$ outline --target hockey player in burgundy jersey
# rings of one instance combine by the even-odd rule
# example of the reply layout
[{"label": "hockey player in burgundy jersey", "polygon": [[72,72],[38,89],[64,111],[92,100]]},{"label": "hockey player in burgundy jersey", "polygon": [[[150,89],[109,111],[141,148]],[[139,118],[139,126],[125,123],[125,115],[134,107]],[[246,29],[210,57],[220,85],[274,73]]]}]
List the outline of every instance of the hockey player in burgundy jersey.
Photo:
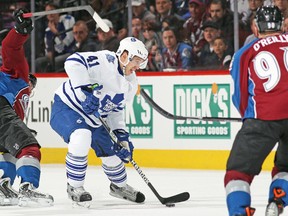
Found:
[{"label": "hockey player in burgundy jersey", "polygon": [[[36,84],[36,77],[29,73],[29,68],[24,54],[23,45],[28,38],[30,33],[33,29],[32,20],[29,18],[23,18],[24,10],[20,9],[14,12],[15,23],[15,28],[10,31],[2,43],[2,50],[3,64],[0,69],[0,153],[0,180],[0,205],[14,205],[27,206],[36,204],[53,205],[53,197],[47,194],[43,194],[35,190],[39,185],[40,173],[40,158],[41,160],[40,146],[35,138],[23,121],[26,109],[28,105],[30,93]],[[16,175],[21,179],[21,183],[19,187],[19,192],[14,190],[11,185],[14,181]]]},{"label": "hockey player in burgundy jersey", "polygon": [[288,93],[288,35],[280,33],[283,21],[283,17],[280,10],[275,6],[264,6],[257,10],[255,19],[256,25],[257,39],[248,44],[235,53],[230,68],[230,72],[234,82],[234,89],[233,102],[243,119],[243,124],[234,141],[233,146],[228,159],[224,182],[226,191],[226,200],[229,213],[229,216],[250,216],[254,214],[255,209],[251,207],[251,203],[250,184],[252,183],[254,176],[259,174],[265,159],[278,142],[277,150],[274,161],[274,167],[272,171],[272,179],[269,192],[268,204],[266,208],[265,216],[278,216],[283,212],[283,208],[288,205]]}]

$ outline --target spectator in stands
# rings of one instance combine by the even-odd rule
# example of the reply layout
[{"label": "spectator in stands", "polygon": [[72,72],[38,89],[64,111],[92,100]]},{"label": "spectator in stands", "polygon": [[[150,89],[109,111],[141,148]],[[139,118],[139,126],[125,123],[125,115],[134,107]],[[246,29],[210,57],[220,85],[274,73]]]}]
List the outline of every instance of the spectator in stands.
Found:
[{"label": "spectator in stands", "polygon": [[155,22],[155,18],[156,16],[147,9],[146,5],[145,0],[132,0],[132,8],[133,16],[140,18],[142,22],[146,21],[147,20],[154,20]]},{"label": "spectator in stands", "polygon": [[227,8],[226,1],[224,0],[211,0],[209,8],[210,19],[215,22],[216,22],[219,27],[221,31],[221,35],[228,41],[229,49],[231,48],[230,52],[234,52],[234,30],[233,17],[233,13]]},{"label": "spectator in stands", "polygon": [[257,28],[254,20],[255,15],[252,15],[250,18],[250,25],[251,31],[252,33],[246,37],[245,41],[244,42],[244,46],[251,42],[257,38],[256,35],[255,28]]},{"label": "spectator in stands", "polygon": [[[56,72],[63,71],[64,67],[64,63],[67,57],[71,54],[73,47],[75,43],[72,31],[65,32],[66,30],[71,29],[75,23],[75,20],[73,16],[66,14],[67,15],[53,14],[47,15],[48,25],[45,31],[45,36],[44,40],[45,44],[45,56],[36,59],[36,72],[51,72],[55,71]],[[46,3],[45,9],[46,11],[58,9],[58,6],[52,2]]]},{"label": "spectator in stands", "polygon": [[[228,48],[225,38],[220,36],[221,37],[216,37],[213,41],[213,48],[215,56],[215,58],[214,58],[213,54],[212,57],[211,67],[208,68],[215,69],[228,69],[231,61],[232,60],[232,56],[228,53],[226,52]],[[215,59],[215,61],[213,60]]]},{"label": "spectator in stands", "polygon": [[215,22],[208,20],[205,22],[204,22],[202,27],[201,28],[203,31],[203,35],[206,42],[202,48],[201,48],[199,60],[198,65],[198,67],[202,68],[206,68],[207,66],[211,65],[211,61],[213,54],[214,56],[213,43],[214,39],[220,36],[220,29],[216,22]]},{"label": "spectator in stands", "polygon": [[[89,4],[91,4],[92,8],[98,13],[100,17],[104,17],[112,22],[114,29],[115,32],[118,32],[123,27],[124,23],[127,23],[127,15],[128,14],[124,15],[125,11],[124,9],[126,6],[126,1],[106,0],[88,0]],[[83,2],[83,0],[81,1],[79,0],[79,2]],[[87,4],[87,0],[86,0],[86,2]],[[120,9],[123,8],[123,10]]]},{"label": "spectator in stands", "polygon": [[179,40],[184,41],[189,44],[189,42],[186,42],[185,39],[185,34],[183,26],[184,24],[184,20],[180,20],[174,15],[170,15],[166,17],[162,20],[162,30],[167,27],[172,27],[177,29],[178,33]]},{"label": "spectator in stands", "polygon": [[[247,0],[248,2],[248,8],[247,15],[240,20],[239,27],[239,39],[240,45],[239,43],[240,48],[241,46],[247,44],[249,40],[253,39],[254,38],[253,35],[252,27],[253,23],[252,22],[255,16],[256,12],[259,7],[263,6],[264,2],[264,0]],[[247,37],[248,39],[248,41],[246,41]]]},{"label": "spectator in stands", "polygon": [[186,20],[190,18],[190,14],[188,8],[188,6],[189,0],[188,1],[186,0],[174,0],[174,7],[177,14],[180,15],[183,20]]},{"label": "spectator in stands", "polygon": [[144,43],[149,53],[153,45],[155,45],[160,48],[162,48],[163,47],[162,40],[161,36],[159,32],[157,32],[157,28],[155,23],[156,22],[152,20],[148,20],[143,23],[143,29]]},{"label": "spectator in stands", "polygon": [[242,18],[242,22],[248,26],[248,29],[250,29],[250,18],[251,16],[255,16],[256,12],[259,7],[263,6],[264,2],[264,0],[247,0],[248,2],[248,9],[247,14],[246,16]]},{"label": "spectator in stands", "polygon": [[148,20],[143,23],[143,35],[145,39],[144,43],[148,51],[148,62],[146,70],[152,71],[156,71],[160,70],[159,65],[157,65],[154,58],[156,54],[160,54],[159,52],[162,48],[163,47],[161,35],[158,31],[157,33],[157,28],[154,20]]},{"label": "spectator in stands", "polygon": [[132,20],[132,36],[142,41],[143,43],[144,41],[144,39],[142,27],[142,22],[140,18],[138,17],[133,17]]},{"label": "spectator in stands", "polygon": [[185,37],[192,46],[195,53],[198,54],[201,49],[205,43],[205,39],[203,37],[203,33],[200,28],[203,22],[206,18],[206,6],[202,0],[189,0],[189,4],[188,4],[191,17],[184,23],[183,28],[184,26]]},{"label": "spectator in stands", "polygon": [[170,15],[174,15],[175,16],[180,20],[182,20],[181,16],[177,15],[179,14],[174,13],[173,9],[173,5],[171,0],[155,0],[156,16],[156,23],[158,24],[159,28],[158,30],[161,30],[161,24],[164,18]]},{"label": "spectator in stands", "polygon": [[288,16],[286,16],[288,15],[284,16],[283,27],[283,32],[287,33],[288,31]]},{"label": "spectator in stands", "polygon": [[288,7],[288,0],[274,0],[274,5],[278,7],[281,11],[283,14],[287,13]]},{"label": "spectator in stands", "polygon": [[119,29],[116,35],[117,35],[118,40],[120,41],[126,37],[128,37],[128,31],[127,27],[122,26],[124,27],[120,29]]},{"label": "spectator in stands", "polygon": [[155,45],[156,46],[152,46],[148,56],[147,70],[150,71],[163,71],[163,65],[164,59],[162,53],[162,49],[159,47]]},{"label": "spectator in stands", "polygon": [[116,52],[120,44],[118,43],[120,43],[114,31],[112,22],[111,21],[107,19],[103,19],[103,20],[108,26],[110,30],[108,32],[104,32],[99,26],[97,23],[96,28],[96,29],[99,42],[100,42],[99,46],[97,50],[108,50]]},{"label": "spectator in stands", "polygon": [[8,10],[1,11],[0,16],[1,14],[0,19],[1,17],[0,22],[1,23],[0,27],[1,31],[3,29],[9,29],[9,30],[14,27],[15,23],[15,21],[13,17],[13,13],[16,9],[16,5],[14,4],[10,4],[7,9]]},{"label": "spectator in stands", "polygon": [[162,49],[163,61],[163,70],[166,71],[187,70],[191,70],[195,65],[195,56],[194,54],[191,46],[187,44],[180,41],[178,34],[178,29],[176,28],[171,27],[167,27],[163,29],[162,33],[162,37],[163,43],[165,47]]},{"label": "spectator in stands", "polygon": [[90,36],[88,27],[85,21],[81,20],[80,20],[76,22],[73,27],[73,33],[76,44],[75,45],[73,52],[81,52],[92,51],[96,51],[96,44],[95,40],[92,40],[92,38]]}]

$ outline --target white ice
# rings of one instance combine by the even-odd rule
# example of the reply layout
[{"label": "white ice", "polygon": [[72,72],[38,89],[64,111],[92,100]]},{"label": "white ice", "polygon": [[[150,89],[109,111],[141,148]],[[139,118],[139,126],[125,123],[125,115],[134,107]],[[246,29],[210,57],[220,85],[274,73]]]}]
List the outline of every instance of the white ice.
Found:
[{"label": "white ice", "polygon": [[[181,203],[177,203],[175,207],[167,207],[161,204],[134,168],[127,167],[128,179],[128,184],[142,191],[146,196],[146,200],[144,204],[135,204],[124,200],[118,199],[109,195],[109,183],[100,166],[89,166],[88,171],[86,176],[85,187],[93,196],[93,201],[90,209],[83,209],[73,208],[66,192],[66,186],[65,165],[42,165],[42,173],[39,191],[49,193],[54,196],[55,201],[54,206],[50,207],[25,208],[21,207],[0,207],[0,215],[3,216],[66,216],[84,216],[88,215],[105,216],[178,216],[228,216],[225,201],[225,191],[223,185],[223,181],[224,171],[198,170],[167,169],[141,168],[146,176],[162,197],[167,197],[186,191],[190,193],[190,200]],[[252,206],[256,208],[256,212],[254,216],[263,216],[267,202],[267,197],[270,180],[270,172],[263,172],[255,178],[251,187],[252,199]],[[18,188],[18,182],[15,182],[15,188]]]}]

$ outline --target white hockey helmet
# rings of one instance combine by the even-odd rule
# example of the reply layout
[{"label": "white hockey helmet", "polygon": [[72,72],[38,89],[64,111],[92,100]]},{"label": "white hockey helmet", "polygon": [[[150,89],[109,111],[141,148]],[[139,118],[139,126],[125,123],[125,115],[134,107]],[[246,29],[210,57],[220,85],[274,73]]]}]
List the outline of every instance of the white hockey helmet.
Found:
[{"label": "white hockey helmet", "polygon": [[135,55],[136,56],[137,56],[144,60],[144,62],[139,65],[140,69],[145,69],[147,65],[148,59],[148,51],[143,42],[134,37],[126,37],[120,41],[120,44],[116,54],[119,58],[125,50],[128,52],[128,60],[131,61]]}]

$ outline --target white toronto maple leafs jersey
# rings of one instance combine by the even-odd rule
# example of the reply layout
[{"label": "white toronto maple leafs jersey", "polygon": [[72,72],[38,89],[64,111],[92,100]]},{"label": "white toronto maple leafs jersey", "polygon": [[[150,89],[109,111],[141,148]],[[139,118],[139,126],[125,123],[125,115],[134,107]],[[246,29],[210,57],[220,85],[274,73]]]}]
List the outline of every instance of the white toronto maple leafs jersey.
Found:
[{"label": "white toronto maple leafs jersey", "polygon": [[58,88],[56,92],[64,103],[84,117],[87,124],[93,127],[99,127],[101,124],[99,120],[93,115],[88,115],[82,110],[81,101],[85,101],[86,95],[82,92],[81,87],[92,85],[98,86],[96,91],[94,91],[94,95],[99,98],[99,102],[100,106],[98,111],[103,118],[107,118],[107,122],[112,130],[117,129],[125,129],[124,112],[125,103],[133,101],[134,96],[136,93],[138,86],[136,75],[135,72],[128,76],[125,76],[119,64],[116,54],[107,50],[102,50],[104,51],[75,53],[68,57],[65,63],[65,70],[69,78],[69,79]]}]

